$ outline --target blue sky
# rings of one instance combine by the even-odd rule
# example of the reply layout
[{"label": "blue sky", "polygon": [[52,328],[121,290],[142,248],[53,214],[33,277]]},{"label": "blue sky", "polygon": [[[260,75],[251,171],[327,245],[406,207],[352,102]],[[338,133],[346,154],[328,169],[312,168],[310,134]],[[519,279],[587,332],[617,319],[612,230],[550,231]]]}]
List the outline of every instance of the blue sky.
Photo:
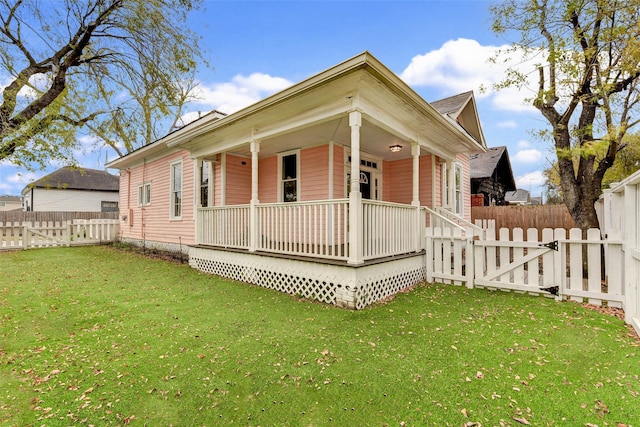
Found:
[{"label": "blue sky", "polygon": [[[192,116],[215,109],[230,113],[365,51],[369,51],[416,90],[428,102],[469,90],[474,90],[488,147],[507,145],[517,186],[531,191],[533,197],[541,194],[542,170],[548,167],[551,156],[549,143],[535,140],[528,131],[546,126],[542,115],[522,101],[530,92],[512,90],[504,92],[480,91],[482,87],[489,88],[503,75],[504,69],[486,62],[497,50],[511,41],[498,38],[490,31],[489,1],[478,0],[368,1],[222,1],[205,0],[202,8],[185,24],[202,36],[202,46],[206,49],[211,68],[200,70],[200,100],[189,107]],[[62,165],[53,165],[45,171],[28,172],[0,162],[0,194],[18,195],[24,186]],[[85,167],[103,169],[106,157],[113,159],[115,154],[89,150],[79,155],[80,164]]]}]

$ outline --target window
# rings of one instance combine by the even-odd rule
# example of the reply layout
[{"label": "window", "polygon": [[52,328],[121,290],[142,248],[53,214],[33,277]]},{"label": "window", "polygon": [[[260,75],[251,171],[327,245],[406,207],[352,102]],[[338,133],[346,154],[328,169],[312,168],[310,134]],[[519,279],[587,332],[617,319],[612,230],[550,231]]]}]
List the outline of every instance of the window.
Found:
[{"label": "window", "polygon": [[170,194],[171,218],[181,218],[182,196],[182,161],[181,161],[170,164]]},{"label": "window", "polygon": [[210,162],[206,161],[202,161],[200,169],[201,182],[200,183],[200,205],[203,207],[208,207],[209,191]]},{"label": "window", "polygon": [[463,195],[463,170],[461,165],[457,164],[456,163],[454,171],[455,178],[454,197],[454,212],[459,215],[463,215],[463,208],[464,204]]},{"label": "window", "polygon": [[293,202],[298,201],[298,157],[297,152],[293,154],[283,155],[281,158],[281,195],[283,202]]},{"label": "window", "polygon": [[119,211],[118,202],[116,201],[101,201],[101,212],[117,212]]},{"label": "window", "polygon": [[449,175],[447,165],[447,163],[441,163],[441,175],[442,199],[441,203],[442,207],[450,207],[449,181]]},{"label": "window", "polygon": [[138,186],[138,206],[145,206],[150,204],[151,202],[151,183],[149,182],[145,183]]}]

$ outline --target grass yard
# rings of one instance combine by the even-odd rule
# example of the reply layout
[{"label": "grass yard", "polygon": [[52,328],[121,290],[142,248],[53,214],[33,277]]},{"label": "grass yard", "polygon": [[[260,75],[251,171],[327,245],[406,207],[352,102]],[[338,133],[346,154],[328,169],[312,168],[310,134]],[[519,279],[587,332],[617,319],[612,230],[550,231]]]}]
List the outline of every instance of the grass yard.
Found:
[{"label": "grass yard", "polygon": [[423,285],[386,303],[360,311],[348,311],[200,273],[188,267],[106,247],[83,247],[0,252],[0,426],[130,425],[135,426],[495,426],[640,426],[640,348],[620,319],[570,303],[558,303],[547,298],[442,285]]}]

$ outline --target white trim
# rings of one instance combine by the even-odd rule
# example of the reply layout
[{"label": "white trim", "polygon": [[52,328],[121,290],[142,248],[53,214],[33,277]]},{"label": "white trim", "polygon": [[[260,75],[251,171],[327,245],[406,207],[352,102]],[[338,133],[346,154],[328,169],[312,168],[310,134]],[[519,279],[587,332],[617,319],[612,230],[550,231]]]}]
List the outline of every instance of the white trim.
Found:
[{"label": "white trim", "polygon": [[[460,216],[464,216],[464,170],[462,165],[458,162],[453,162],[453,179],[452,198],[453,212]],[[456,179],[459,173],[459,180]]]},{"label": "white trim", "polygon": [[[169,190],[170,194],[169,201],[169,216],[170,220],[181,220],[184,207],[183,182],[184,171],[183,168],[183,162],[181,158],[180,160],[172,161],[169,165],[170,170],[169,179]],[[178,164],[180,168],[179,185],[179,190],[176,185],[174,178],[174,171]],[[179,203],[179,215],[175,215],[175,209]],[[175,198],[175,193],[179,193],[179,201]]]}]

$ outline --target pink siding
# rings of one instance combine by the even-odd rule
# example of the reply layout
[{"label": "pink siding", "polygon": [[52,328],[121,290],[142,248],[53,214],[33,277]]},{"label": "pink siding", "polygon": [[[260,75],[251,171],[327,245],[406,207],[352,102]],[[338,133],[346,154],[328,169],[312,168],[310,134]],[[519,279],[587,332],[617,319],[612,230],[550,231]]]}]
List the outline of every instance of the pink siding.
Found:
[{"label": "pink siding", "polygon": [[397,203],[411,204],[412,200],[413,176],[412,159],[410,158],[389,162],[385,162],[383,172],[383,181],[386,182],[384,196],[384,200]]},{"label": "pink siding", "polygon": [[420,175],[419,194],[419,198],[421,206],[432,207],[432,190],[433,186],[432,179],[432,155],[420,156]]},{"label": "pink siding", "polygon": [[259,199],[261,203],[274,203],[278,201],[278,156],[272,156],[267,158],[259,160],[258,174],[259,178]]},{"label": "pink siding", "polygon": [[434,182],[435,188],[435,204],[428,207],[442,207],[442,165],[439,163],[443,160],[436,156],[436,174]]},{"label": "pink siding", "polygon": [[307,149],[301,150],[300,155],[300,197],[299,201],[326,200],[329,196],[328,188],[329,184],[328,168],[329,164],[329,149],[328,145],[324,145]]},{"label": "pink siding", "polygon": [[212,162],[213,172],[213,206],[220,206],[222,203],[221,199],[222,195],[221,188],[221,176],[222,172],[221,157],[220,155],[216,155],[214,161]]},{"label": "pink siding", "polygon": [[[194,162],[190,157],[188,151],[182,150],[123,172],[121,172],[121,214],[126,214],[128,219],[121,222],[122,237],[174,243],[193,244],[195,232],[194,227]],[[170,219],[170,163],[182,159],[182,219]],[[138,186],[147,182],[151,182],[151,204],[147,206],[137,206]]]},{"label": "pink siding", "polygon": [[226,155],[226,205],[249,204],[251,197],[251,159],[244,157],[230,155]]},{"label": "pink siding", "polygon": [[348,196],[345,194],[346,190],[345,182],[346,178],[344,162],[345,151],[342,146],[334,145],[333,151],[334,155],[333,169],[334,183],[334,198],[337,199],[345,198]]}]

